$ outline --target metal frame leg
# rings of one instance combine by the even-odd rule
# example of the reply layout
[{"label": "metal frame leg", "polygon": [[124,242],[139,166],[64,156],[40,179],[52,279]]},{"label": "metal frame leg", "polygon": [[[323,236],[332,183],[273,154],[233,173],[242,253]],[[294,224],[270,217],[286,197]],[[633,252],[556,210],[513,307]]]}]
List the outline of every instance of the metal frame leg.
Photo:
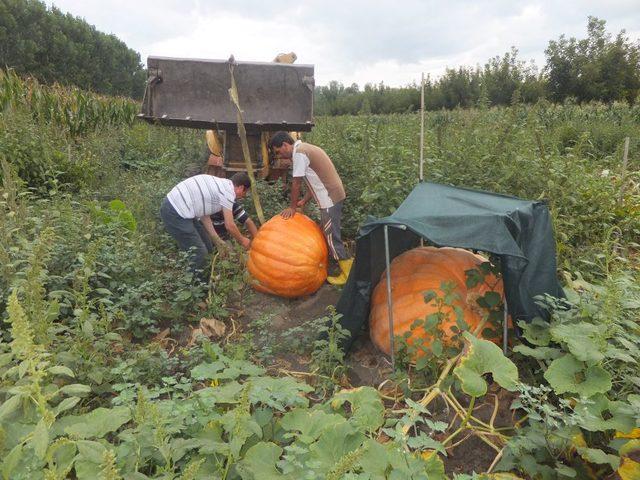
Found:
[{"label": "metal frame leg", "polygon": [[392,368],[395,372],[394,334],[393,323],[393,306],[391,286],[390,263],[389,241],[388,234],[388,227],[386,224],[384,227],[385,253],[386,270],[387,290],[387,302],[388,308],[390,352]]},{"label": "metal frame leg", "polygon": [[506,300],[506,296],[503,301],[503,315],[503,354],[506,356],[508,353],[508,309]]}]

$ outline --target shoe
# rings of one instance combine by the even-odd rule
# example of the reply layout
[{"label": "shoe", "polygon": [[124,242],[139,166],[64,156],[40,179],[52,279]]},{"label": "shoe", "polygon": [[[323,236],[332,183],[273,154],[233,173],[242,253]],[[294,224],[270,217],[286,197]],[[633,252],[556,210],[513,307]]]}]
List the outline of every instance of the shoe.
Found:
[{"label": "shoe", "polygon": [[339,286],[344,285],[346,282],[347,278],[342,271],[340,274],[336,276],[328,276],[327,278],[327,282],[332,285]]},{"label": "shoe", "polygon": [[339,260],[339,264],[342,271],[348,279],[348,277],[349,276],[354,260],[353,258],[343,260]]},{"label": "shoe", "polygon": [[353,258],[349,258],[351,259],[339,260],[339,264],[341,271],[339,275],[327,277],[327,282],[333,285],[340,286],[345,284],[348,278],[353,262]]}]

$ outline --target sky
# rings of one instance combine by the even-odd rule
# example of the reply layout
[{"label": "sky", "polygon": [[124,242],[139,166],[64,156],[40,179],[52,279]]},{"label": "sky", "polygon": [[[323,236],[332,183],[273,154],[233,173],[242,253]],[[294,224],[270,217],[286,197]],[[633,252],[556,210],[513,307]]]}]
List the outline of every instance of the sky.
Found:
[{"label": "sky", "polygon": [[238,61],[271,61],[277,53],[296,52],[297,63],[314,64],[316,85],[326,85],[333,79],[346,85],[384,82],[391,87],[419,83],[422,73],[436,79],[449,67],[482,65],[490,58],[517,47],[521,61],[534,61],[539,69],[545,65],[544,51],[549,42],[564,34],[568,37],[585,38],[588,15],[607,20],[607,31],[615,35],[624,28],[632,41],[640,40],[640,0],[489,1],[373,0],[308,0],[304,1],[274,0],[267,2],[256,0],[217,1],[196,0],[46,0],[46,4],[84,19],[101,31],[114,34],[139,53],[144,65],[148,56],[225,59],[232,54]]}]

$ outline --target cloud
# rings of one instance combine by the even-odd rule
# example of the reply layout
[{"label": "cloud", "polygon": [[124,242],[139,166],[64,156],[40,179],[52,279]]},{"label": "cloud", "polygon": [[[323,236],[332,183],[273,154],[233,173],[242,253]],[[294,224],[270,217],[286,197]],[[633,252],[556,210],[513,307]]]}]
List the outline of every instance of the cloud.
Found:
[{"label": "cloud", "polygon": [[448,67],[483,65],[490,57],[503,54],[515,45],[523,60],[534,59],[539,68],[545,64],[544,51],[549,41],[563,34],[583,38],[586,34],[587,16],[592,15],[607,20],[607,30],[615,34],[624,27],[636,41],[640,30],[640,18],[637,0],[567,0],[563,2],[548,0],[513,1],[503,0],[452,0],[445,2],[430,0],[309,0],[305,1],[275,0],[264,2],[255,0],[219,1],[189,0],[55,0],[61,10],[83,17],[102,31],[115,34],[140,53],[144,63],[147,55],[205,58],[226,58],[233,53],[238,60],[270,61],[278,52],[296,51],[299,62],[316,65],[316,84],[325,84],[334,79],[346,84],[384,83],[390,85],[404,85],[419,80],[421,71],[436,78]]}]

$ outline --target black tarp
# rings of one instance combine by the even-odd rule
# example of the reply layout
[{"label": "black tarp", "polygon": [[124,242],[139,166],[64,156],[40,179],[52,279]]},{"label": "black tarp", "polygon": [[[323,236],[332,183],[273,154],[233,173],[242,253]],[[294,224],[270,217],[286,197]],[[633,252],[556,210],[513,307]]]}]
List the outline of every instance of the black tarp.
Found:
[{"label": "black tarp", "polygon": [[336,307],[338,313],[342,314],[341,325],[352,333],[347,348],[368,320],[370,296],[385,269],[384,225],[388,225],[390,260],[407,250],[419,246],[421,237],[435,246],[458,247],[497,255],[500,260],[508,310],[513,319],[529,321],[537,316],[545,317],[545,312],[536,305],[534,297],[545,293],[557,297],[564,297],[556,275],[556,256],[554,235],[549,210],[543,202],[524,200],[514,197],[482,191],[424,182],[419,183],[391,216],[379,219],[370,218],[360,230],[356,243],[355,261],[351,273]]}]

